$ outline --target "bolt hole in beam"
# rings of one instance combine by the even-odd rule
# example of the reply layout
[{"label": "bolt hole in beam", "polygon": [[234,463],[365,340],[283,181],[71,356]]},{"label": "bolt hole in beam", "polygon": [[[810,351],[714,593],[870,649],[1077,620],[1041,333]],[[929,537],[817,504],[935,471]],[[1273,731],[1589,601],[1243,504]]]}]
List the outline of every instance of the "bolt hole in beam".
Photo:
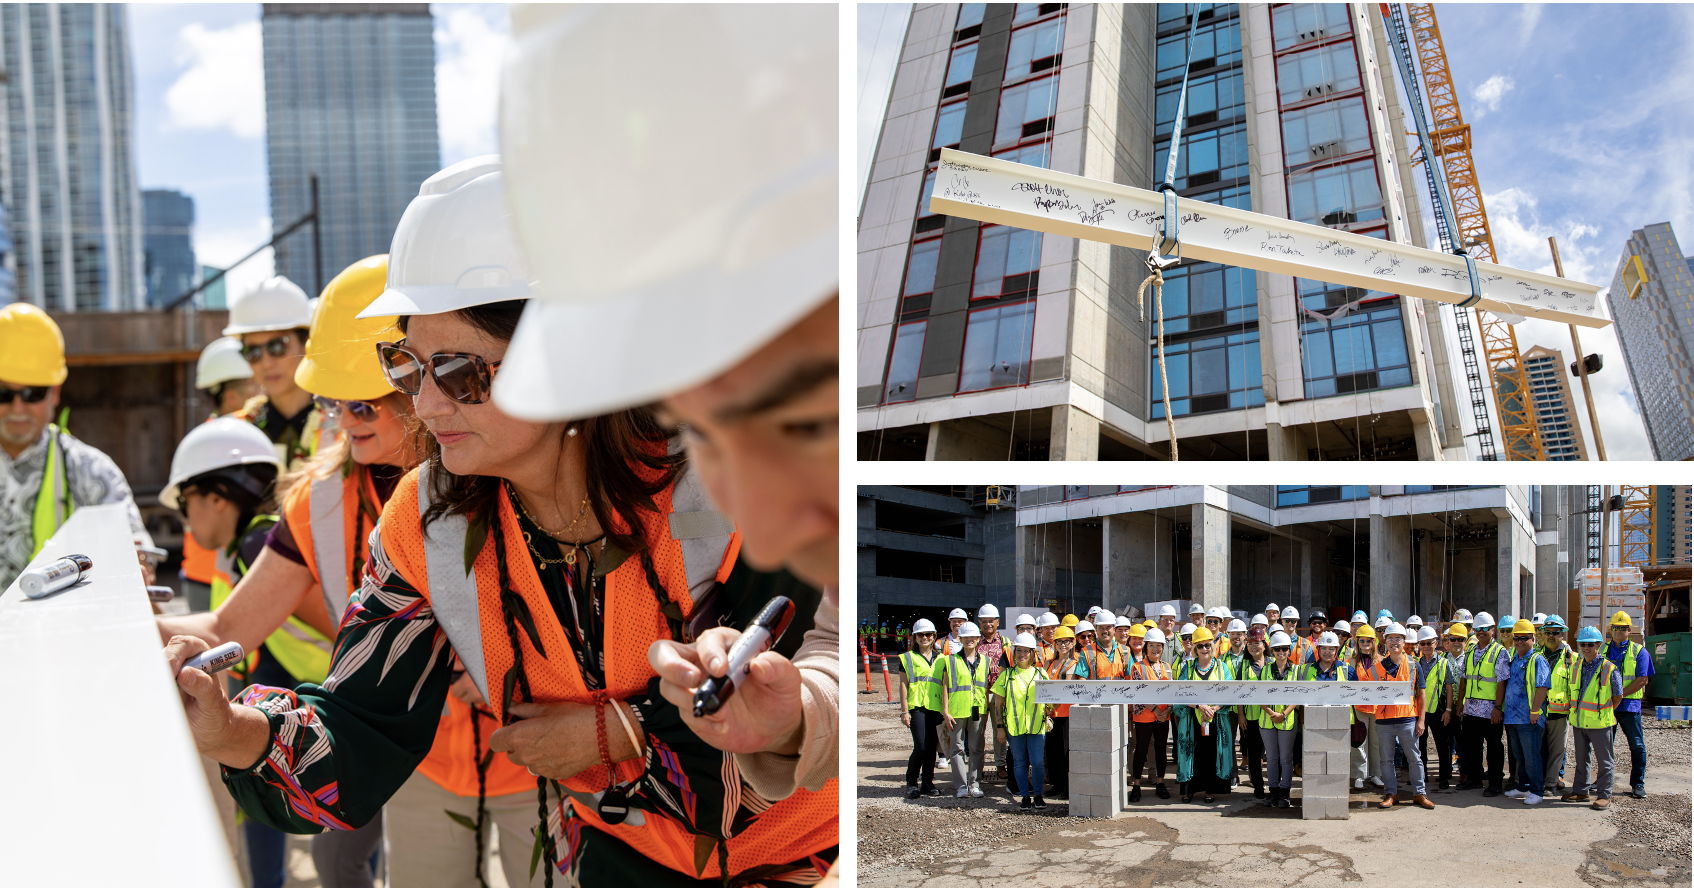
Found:
[{"label": "bolt hole in beam", "polygon": [[[1465,303],[1472,296],[1464,260],[1456,255],[1200,201],[1178,198],[1182,259],[1213,262],[1455,304]],[[1161,236],[1163,197],[1156,192],[944,148],[930,206],[932,212],[1149,251]],[[1611,325],[1598,311],[1599,286],[1478,261],[1482,308],[1508,320],[1530,317],[1597,328]]]},{"label": "bolt hole in beam", "polygon": [[89,555],[94,565],[77,585],[35,600],[26,597],[15,581],[0,597],[0,702],[7,715],[0,737],[0,886],[124,884],[234,888],[240,883],[176,689],[163,660],[158,632],[144,589],[126,512],[122,505],[79,507],[30,564],[36,567],[72,553]]}]

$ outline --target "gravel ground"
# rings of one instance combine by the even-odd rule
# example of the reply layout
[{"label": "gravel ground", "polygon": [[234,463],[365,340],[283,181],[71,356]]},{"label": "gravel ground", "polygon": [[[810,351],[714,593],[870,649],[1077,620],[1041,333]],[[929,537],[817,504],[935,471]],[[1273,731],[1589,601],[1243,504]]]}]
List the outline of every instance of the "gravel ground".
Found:
[{"label": "gravel ground", "polygon": [[[1608,886],[1620,884],[1686,886],[1694,874],[1690,869],[1691,797],[1686,793],[1653,792],[1645,799],[1638,800],[1625,794],[1614,794],[1613,803],[1605,815],[1609,824],[1617,829],[1616,839],[1592,845],[1580,874],[1589,885]],[[1688,723],[1665,723],[1649,720],[1644,722],[1649,778],[1656,768],[1689,768],[1691,735]],[[1629,753],[1620,736],[1615,763],[1620,786],[1628,781]]]}]

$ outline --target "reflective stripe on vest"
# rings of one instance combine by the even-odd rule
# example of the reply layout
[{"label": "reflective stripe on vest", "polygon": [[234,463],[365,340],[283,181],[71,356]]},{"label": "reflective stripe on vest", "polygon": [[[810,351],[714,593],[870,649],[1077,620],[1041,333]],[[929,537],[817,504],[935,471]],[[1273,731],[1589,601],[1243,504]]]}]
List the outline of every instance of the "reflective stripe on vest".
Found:
[{"label": "reflective stripe on vest", "polygon": [[[1632,641],[1627,642],[1622,665],[1623,673],[1623,681],[1626,688],[1636,678],[1639,654],[1645,649],[1640,645]],[[1645,683],[1639,688],[1623,696],[1625,700],[1638,700],[1643,698],[1645,689]]]},{"label": "reflective stripe on vest", "polygon": [[[919,708],[941,710],[941,681],[932,675],[937,660],[933,659],[925,663],[920,659],[921,655],[914,651],[906,651],[900,658],[907,680],[907,709]],[[926,668],[920,670],[920,664]]]},{"label": "reflective stripe on vest", "polygon": [[[1377,657],[1369,667],[1356,671],[1361,680],[1384,682],[1394,682],[1410,680],[1415,681],[1416,661],[1408,657],[1399,666],[1399,674],[1389,675],[1386,669],[1387,658]],[[1370,707],[1357,707],[1378,718],[1394,718],[1417,717],[1415,690],[1414,699],[1406,703],[1380,704]]]},{"label": "reflective stripe on vest", "polygon": [[[1429,670],[1425,677],[1425,684],[1423,689],[1424,707],[1426,714],[1432,714],[1438,711],[1444,704],[1448,661],[1444,655],[1437,655],[1434,664]],[[1437,700],[1438,695],[1441,699]]]},{"label": "reflective stripe on vest", "polygon": [[1547,716],[1552,717],[1566,716],[1570,710],[1571,702],[1569,682],[1572,666],[1580,663],[1580,656],[1567,648],[1561,647],[1558,653],[1549,659],[1552,670],[1547,698]]},{"label": "reflective stripe on vest", "polygon": [[338,474],[312,480],[309,489],[309,516],[315,568],[328,615],[338,625],[347,606],[349,597],[349,563],[347,551],[344,501],[348,487],[363,477],[363,470],[356,469],[345,479]]},{"label": "reflective stripe on vest", "polygon": [[32,516],[32,559],[40,553],[48,540],[64,523],[75,510],[68,486],[66,457],[60,437],[61,431],[57,425],[49,423],[46,461]]},{"label": "reflective stripe on vest", "polygon": [[[1589,729],[1609,728],[1616,723],[1611,686],[1611,679],[1617,667],[1604,657],[1597,657],[1598,665],[1593,672],[1588,687],[1578,687],[1574,708],[1570,714],[1570,723],[1574,728]],[[1579,665],[1577,672],[1577,683],[1581,684],[1581,669]]]},{"label": "reflective stripe on vest", "polygon": [[[1496,698],[1496,684],[1502,680],[1498,673],[1498,660],[1505,650],[1494,641],[1482,650],[1480,658],[1474,649],[1466,654],[1465,667],[1465,699],[1481,699],[1493,702]],[[1488,685],[1484,694],[1483,684]]]},{"label": "reflective stripe on vest", "polygon": [[954,718],[970,718],[973,711],[984,712],[987,707],[987,658],[978,653],[974,669],[968,665],[962,655],[949,655],[946,659],[947,673],[945,711]]},{"label": "reflective stripe on vest", "polygon": [[1542,655],[1538,649],[1532,648],[1528,656],[1529,660],[1525,667],[1524,677],[1525,691],[1526,713],[1538,713],[1533,703],[1533,694],[1536,687],[1536,668],[1535,661],[1539,659],[1546,662],[1546,657]]},{"label": "reflective stripe on vest", "polygon": [[1020,669],[1014,667],[1006,670],[1001,674],[1007,679],[1006,693],[1008,734],[1015,736],[1044,733],[1043,704],[1035,703],[1035,685],[1043,676],[1041,670],[1035,667]]}]

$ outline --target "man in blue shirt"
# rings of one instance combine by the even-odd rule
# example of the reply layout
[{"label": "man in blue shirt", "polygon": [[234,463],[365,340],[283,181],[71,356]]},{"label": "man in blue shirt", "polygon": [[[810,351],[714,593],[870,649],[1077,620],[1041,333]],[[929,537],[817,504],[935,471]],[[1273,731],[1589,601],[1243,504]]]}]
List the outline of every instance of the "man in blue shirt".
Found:
[{"label": "man in blue shirt", "polygon": [[1535,648],[1536,631],[1531,621],[1519,619],[1513,626],[1514,645],[1503,701],[1503,722],[1509,735],[1512,756],[1521,762],[1518,784],[1504,795],[1521,800],[1527,805],[1536,805],[1542,802],[1543,774],[1541,750],[1546,698],[1551,678],[1550,664]]},{"label": "man in blue shirt", "polygon": [[1616,709],[1617,724],[1624,734],[1629,744],[1631,755],[1630,783],[1632,797],[1645,798],[1646,751],[1641,722],[1641,698],[1648,680],[1654,673],[1652,658],[1644,647],[1628,640],[1632,625],[1629,615],[1619,610],[1610,621],[1611,643],[1607,646],[1605,656],[1614,663],[1625,677],[1624,699]]}]

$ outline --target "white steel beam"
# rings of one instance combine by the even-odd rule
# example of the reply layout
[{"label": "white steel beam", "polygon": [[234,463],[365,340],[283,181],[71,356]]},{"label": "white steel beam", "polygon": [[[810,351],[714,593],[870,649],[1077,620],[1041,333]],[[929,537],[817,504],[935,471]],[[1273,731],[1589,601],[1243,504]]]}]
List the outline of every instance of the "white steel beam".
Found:
[{"label": "white steel beam", "polygon": [[[1248,211],[1178,197],[1180,257],[1213,262],[1456,304],[1472,296],[1464,261],[1455,255]],[[930,206],[933,212],[1150,251],[1163,233],[1164,197],[1156,192],[944,148]],[[1612,323],[1598,312],[1599,286],[1477,261],[1483,308],[1498,315],[1538,318],[1599,328]]]},{"label": "white steel beam", "polygon": [[128,519],[123,505],[79,507],[32,562],[33,567],[73,553],[90,556],[94,566],[78,585],[32,601],[13,583],[0,598],[0,700],[9,716],[0,735],[0,837],[0,885],[136,884],[231,888],[241,884],[174,686],[142,582]]},{"label": "white steel beam", "polygon": [[1403,704],[1411,702],[1411,682],[1297,681],[1214,681],[1050,680],[1036,682],[1036,700],[1041,703],[1102,704],[1255,705],[1356,705]]}]

